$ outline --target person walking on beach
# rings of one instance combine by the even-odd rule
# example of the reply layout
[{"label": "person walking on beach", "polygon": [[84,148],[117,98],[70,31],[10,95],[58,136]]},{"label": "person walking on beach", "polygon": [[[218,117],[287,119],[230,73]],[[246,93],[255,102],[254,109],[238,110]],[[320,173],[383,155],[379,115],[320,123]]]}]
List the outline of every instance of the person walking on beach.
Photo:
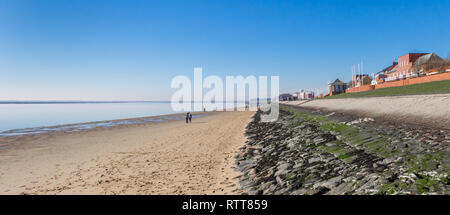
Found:
[{"label": "person walking on beach", "polygon": [[192,118],[192,114],[190,112],[189,114],[189,123],[191,123]]},{"label": "person walking on beach", "polygon": [[190,116],[191,116],[190,112],[187,112],[186,117],[186,124],[188,124],[190,120]]}]

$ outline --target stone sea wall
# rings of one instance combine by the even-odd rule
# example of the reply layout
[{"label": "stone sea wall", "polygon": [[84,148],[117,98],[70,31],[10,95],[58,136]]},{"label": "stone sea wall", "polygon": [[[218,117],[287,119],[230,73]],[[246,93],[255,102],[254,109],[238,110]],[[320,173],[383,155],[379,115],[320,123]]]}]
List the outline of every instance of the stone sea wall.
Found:
[{"label": "stone sea wall", "polygon": [[237,167],[242,173],[239,180],[244,193],[252,195],[266,194],[285,195],[308,195],[325,194],[330,195],[373,194],[449,194],[449,184],[450,136],[448,131],[434,130],[421,130],[417,128],[392,126],[374,120],[370,118],[354,118],[333,113],[327,113],[282,105],[280,109],[280,117],[278,121],[269,123],[259,122],[260,112],[256,113],[253,120],[247,128],[248,141],[236,158]]}]

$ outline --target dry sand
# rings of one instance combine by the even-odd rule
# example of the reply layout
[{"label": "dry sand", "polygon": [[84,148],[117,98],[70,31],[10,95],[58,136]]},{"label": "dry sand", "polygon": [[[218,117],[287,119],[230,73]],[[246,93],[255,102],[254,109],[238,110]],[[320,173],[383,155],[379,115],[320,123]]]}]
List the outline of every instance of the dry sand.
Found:
[{"label": "dry sand", "polygon": [[69,134],[60,132],[49,135],[42,135],[22,137],[11,140],[14,146],[0,151],[0,194],[229,194],[236,192],[238,172],[234,170],[234,155],[238,154],[238,149],[244,145],[246,139],[244,135],[246,125],[251,119],[253,112],[214,112],[198,118],[194,118],[192,124],[186,125],[184,121],[178,121],[158,122],[141,125],[122,126],[115,128],[102,128]]},{"label": "dry sand", "polygon": [[324,109],[330,111],[358,114],[358,115],[388,120],[394,120],[398,122],[405,122],[417,124],[422,124],[439,128],[450,129],[450,94],[436,94],[434,95],[395,96],[387,97],[351,98],[341,99],[321,99],[308,102],[300,101],[288,102],[285,104],[297,105],[308,108]]}]

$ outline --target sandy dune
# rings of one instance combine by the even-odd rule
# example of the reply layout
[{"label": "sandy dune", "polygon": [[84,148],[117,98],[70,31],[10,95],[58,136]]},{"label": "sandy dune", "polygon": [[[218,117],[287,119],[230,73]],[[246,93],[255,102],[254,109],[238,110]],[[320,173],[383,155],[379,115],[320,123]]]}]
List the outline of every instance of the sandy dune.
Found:
[{"label": "sandy dune", "polygon": [[236,189],[238,172],[233,170],[234,162],[234,156],[245,141],[244,131],[254,112],[215,112],[199,118],[194,118],[192,124],[187,125],[182,121],[157,122],[144,125],[123,126],[118,128],[100,129],[70,134],[61,133],[52,135],[44,135],[19,139],[13,147],[0,151],[0,194],[230,194]]},{"label": "sandy dune", "polygon": [[419,124],[425,124],[428,126],[432,126],[441,128],[450,129],[450,94],[437,94],[433,95],[396,96],[386,97],[351,98],[341,99],[324,99],[314,100],[306,103],[302,101],[284,102],[287,104],[298,105],[303,107],[325,109],[331,111],[339,111],[377,118],[387,120],[393,120]]}]

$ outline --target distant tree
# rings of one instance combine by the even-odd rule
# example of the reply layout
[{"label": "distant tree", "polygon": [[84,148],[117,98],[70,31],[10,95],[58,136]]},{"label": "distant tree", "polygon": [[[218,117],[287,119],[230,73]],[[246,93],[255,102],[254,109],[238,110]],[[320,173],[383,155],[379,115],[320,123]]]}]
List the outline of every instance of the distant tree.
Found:
[{"label": "distant tree", "polygon": [[448,52],[448,55],[446,59],[448,61],[450,61],[450,52]]},{"label": "distant tree", "polygon": [[[372,81],[372,78],[368,77],[369,76],[364,76],[362,80],[362,85],[370,85]],[[351,88],[355,86],[356,85],[358,85],[358,82],[354,83],[353,81],[349,81],[348,83],[348,87]]]},{"label": "distant tree", "polygon": [[364,76],[362,80],[363,81],[363,85],[370,85],[372,80],[373,79],[368,76]]}]

